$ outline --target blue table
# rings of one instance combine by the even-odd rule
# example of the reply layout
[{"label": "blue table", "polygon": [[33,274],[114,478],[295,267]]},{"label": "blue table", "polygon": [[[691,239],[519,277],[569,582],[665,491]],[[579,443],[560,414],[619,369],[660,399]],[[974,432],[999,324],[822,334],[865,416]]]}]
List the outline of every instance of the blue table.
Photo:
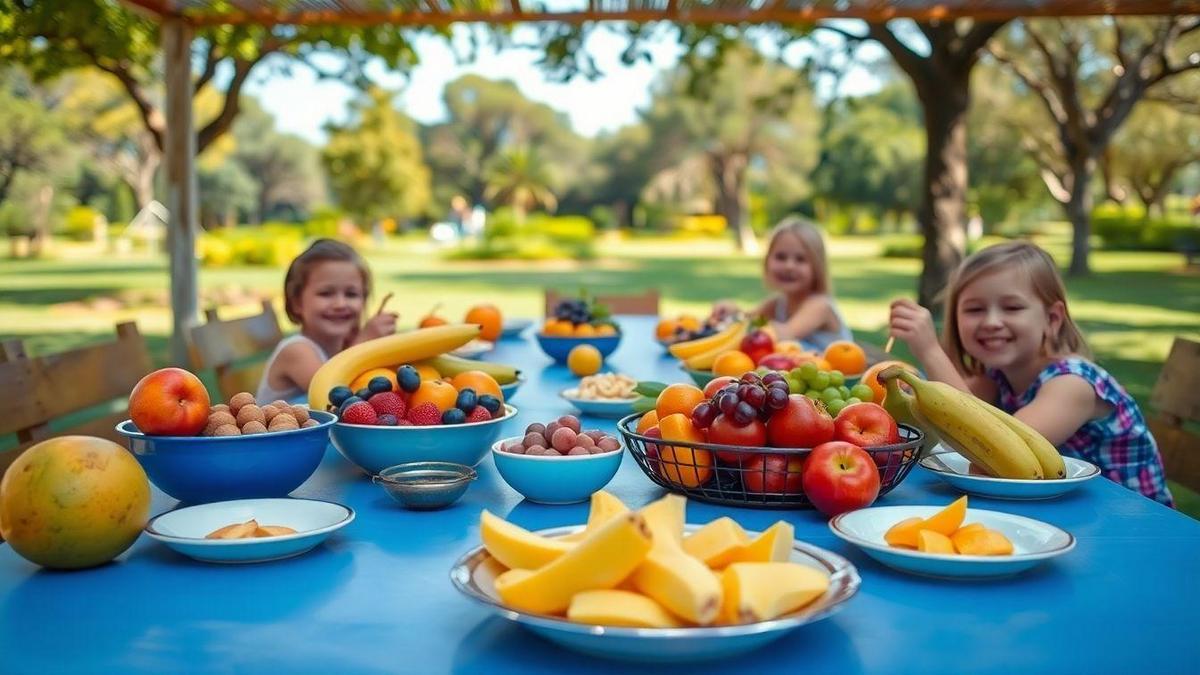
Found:
[{"label": "blue table", "polygon": [[[442,673],[621,672],[900,673],[1180,673],[1200,666],[1200,524],[1100,478],[1060,501],[1025,503],[972,498],[972,505],[1030,516],[1061,526],[1079,539],[1075,551],[1020,577],[1003,581],[966,583],[931,580],[890,571],[833,537],[816,512],[739,509],[690,503],[691,523],[731,514],[748,529],[762,529],[781,517],[794,524],[797,537],[848,557],[863,577],[860,592],[833,618],[805,627],[753,654],[719,663],[643,668],[594,659],[560,649],[473,604],[453,590],[446,573],[454,559],[479,542],[478,515],[484,507],[530,529],[583,523],[588,506],[543,506],[524,502],[496,474],[489,458],[479,468],[481,477],[454,508],[429,514],[402,510],[331,449],[320,469],[295,495],[344,502],[357,510],[357,520],[317,550],[292,560],[249,566],[218,566],[193,562],[144,537],[114,564],[75,573],[43,571],[0,545],[0,673],[98,672],[345,673],[370,672]],[[510,431],[569,412],[557,392],[574,380],[564,367],[551,364],[529,337],[501,343],[491,359],[519,364],[530,378],[512,401],[521,410]],[[623,343],[609,360],[610,367],[646,380],[682,381],[687,378],[651,339],[653,323],[649,318],[627,318]],[[956,494],[919,467],[882,504],[945,504]],[[608,489],[631,506],[643,505],[661,494],[628,457]],[[156,493],[153,514],[175,506],[171,499]],[[615,429],[612,422],[584,419],[585,428]]]}]

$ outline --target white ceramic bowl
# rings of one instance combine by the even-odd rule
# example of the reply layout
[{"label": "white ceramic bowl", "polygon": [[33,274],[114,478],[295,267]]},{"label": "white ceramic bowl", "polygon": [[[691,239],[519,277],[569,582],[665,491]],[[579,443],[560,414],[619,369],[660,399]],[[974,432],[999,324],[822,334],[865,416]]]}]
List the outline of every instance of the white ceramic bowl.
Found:
[{"label": "white ceramic bowl", "polygon": [[[450,572],[451,580],[460,592],[504,618],[514,622],[564,647],[595,656],[638,662],[672,662],[705,661],[733,656],[758,648],[804,625],[827,617],[840,610],[842,605],[857,593],[860,581],[856,568],[842,556],[797,540],[791,553],[792,561],[812,567],[830,576],[830,586],[822,597],[801,609],[773,620],[739,625],[666,629],[600,626],[570,622],[563,618],[528,613],[507,608],[494,593],[494,577],[505,569],[481,547],[469,551],[455,563]],[[538,531],[540,535],[554,537],[579,531],[582,525]],[[690,533],[701,526],[688,524],[684,529]]]},{"label": "white ceramic bowl", "polygon": [[[321,543],[332,533],[354,521],[354,510],[338,503],[307,499],[271,498],[218,502],[182,508],[161,514],[150,520],[145,529],[147,535],[178,552],[200,561],[216,563],[250,563],[284,559],[305,553]],[[226,540],[204,538],[208,534],[227,525],[244,522],[255,518],[259,524],[285,526],[297,530],[296,534],[273,537]]]},{"label": "white ceramic bowl", "polygon": [[624,417],[634,412],[633,405],[637,398],[633,397],[626,399],[584,399],[579,397],[579,390],[575,388],[569,388],[561,391],[560,396],[569,402],[584,415],[595,417],[617,419]]},{"label": "white ceramic bowl", "polygon": [[451,354],[458,357],[468,359],[476,359],[494,349],[496,343],[480,339],[475,339],[451,351]]},{"label": "white ceramic bowl", "polygon": [[503,321],[501,332],[501,338],[513,338],[517,337],[525,330],[534,324],[533,319],[523,318],[515,318]]},{"label": "white ceramic bowl", "polygon": [[1061,479],[1039,480],[998,478],[968,474],[969,460],[957,452],[945,451],[928,455],[920,460],[920,466],[932,472],[940,479],[963,492],[993,498],[1015,500],[1039,500],[1056,498],[1081,487],[1083,483],[1100,475],[1098,467],[1086,461],[1069,457],[1063,457],[1067,476]]},{"label": "white ceramic bowl", "polygon": [[1004,534],[1013,544],[1014,554],[1006,556],[979,556],[934,554],[893,547],[884,542],[884,533],[897,523],[911,517],[928,518],[944,508],[940,506],[886,506],[861,509],[839,515],[829,521],[829,526],[834,534],[884,564],[899,570],[920,575],[948,578],[984,578],[1009,576],[1033,567],[1045,560],[1067,553],[1075,547],[1075,537],[1058,527],[1025,517],[988,510],[968,509],[963,524],[978,523]]}]

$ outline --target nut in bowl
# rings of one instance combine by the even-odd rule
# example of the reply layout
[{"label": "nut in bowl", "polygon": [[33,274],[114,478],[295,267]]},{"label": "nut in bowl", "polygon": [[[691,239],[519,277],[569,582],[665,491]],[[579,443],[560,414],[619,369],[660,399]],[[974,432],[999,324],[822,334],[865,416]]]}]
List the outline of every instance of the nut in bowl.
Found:
[{"label": "nut in bowl", "polygon": [[578,387],[564,390],[559,394],[586,415],[610,418],[620,418],[633,412],[633,402],[637,399],[634,390],[637,385],[637,381],[627,375],[608,373],[602,373],[582,378]]},{"label": "nut in bowl", "polygon": [[597,430],[582,432],[579,420],[573,416],[564,416],[547,424],[535,423],[528,426],[523,436],[504,439],[495,443],[492,448],[493,460],[500,475],[512,488],[534,503],[565,504],[585,501],[609,482],[619,469],[623,454],[620,442],[614,437]]}]

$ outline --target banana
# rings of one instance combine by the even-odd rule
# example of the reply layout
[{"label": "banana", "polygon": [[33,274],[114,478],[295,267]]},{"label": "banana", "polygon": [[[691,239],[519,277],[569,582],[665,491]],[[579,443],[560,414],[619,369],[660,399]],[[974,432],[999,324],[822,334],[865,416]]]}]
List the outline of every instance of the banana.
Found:
[{"label": "banana", "polygon": [[910,385],[915,393],[915,411],[921,418],[934,427],[942,441],[996,477],[1019,479],[1039,479],[1044,477],[1040,463],[1023,439],[1003,422],[986,411],[971,394],[961,391],[945,383],[923,380],[913,373],[904,371],[897,376]]},{"label": "banana", "polygon": [[710,522],[694,532],[683,540],[682,546],[687,553],[713,567],[712,561],[728,555],[732,551],[748,543],[749,537],[741,526],[735,521],[728,517],[720,517]]},{"label": "banana", "polygon": [[718,343],[708,350],[700,353],[684,360],[686,367],[693,370],[710,370],[717,357],[726,352],[737,349],[747,330],[746,324],[740,323],[735,325],[735,330],[726,340]]},{"label": "banana", "polygon": [[481,512],[480,529],[483,545],[493,557],[508,568],[538,569],[563,555],[576,545],[559,539],[545,537],[535,534],[495,516],[485,509]]},{"label": "banana", "polygon": [[1017,433],[1031,450],[1041,466],[1045,478],[1050,479],[1066,478],[1065,464],[1057,448],[1038,432],[1019,419],[995,407],[984,401],[979,401],[982,406],[1003,422],[1012,430]]},{"label": "banana", "polygon": [[[919,455],[924,456],[941,440],[933,426],[922,422],[915,413],[913,396],[902,390],[896,377],[892,377],[885,380],[886,394],[882,404],[885,409],[898,423],[902,422],[920,428],[924,435]],[[884,374],[881,372],[879,379],[884,380]]]},{"label": "banana", "polygon": [[655,601],[641,594],[624,590],[597,590],[579,593],[574,596],[567,611],[567,618],[572,621],[597,625],[657,628],[672,628],[684,625]]},{"label": "banana", "polygon": [[573,542],[582,540],[592,533],[609,520],[629,511],[628,507],[615,496],[603,490],[599,490],[591,495],[589,515],[584,529],[577,532],[559,537],[561,541]]},{"label": "banana", "polygon": [[314,410],[326,410],[328,403],[328,393],[333,386],[348,384],[355,377],[373,368],[387,367],[433,357],[456,348],[479,336],[481,328],[473,324],[456,324],[425,328],[378,338],[352,346],[335,355],[319,368],[312,378],[309,388],[309,407]]},{"label": "banana", "polygon": [[721,606],[723,592],[719,578],[702,562],[672,545],[659,548],[653,548],[633,573],[632,582],[638,591],[656,601],[678,616],[698,625],[708,625],[717,619]]},{"label": "banana", "polygon": [[412,365],[427,365],[435,369],[444,377],[452,377],[466,371],[476,370],[484,372],[494,378],[498,384],[503,385],[517,381],[520,371],[511,365],[467,359],[449,354],[442,355],[420,361]]},{"label": "banana", "polygon": [[686,498],[675,494],[667,494],[661,498],[643,507],[639,512],[644,518],[647,525],[653,536],[655,549],[664,549],[668,548],[681,550],[685,520]]},{"label": "banana", "polygon": [[735,322],[719,332],[706,337],[674,344],[668,348],[669,353],[679,359],[684,360],[710,350],[719,344],[727,344],[740,325],[743,336],[747,322]]},{"label": "banana", "polygon": [[708,564],[714,569],[720,569],[735,563],[750,562],[779,562],[789,560],[794,543],[794,528],[791,524],[781,520],[765,530],[754,539],[740,546],[730,549],[723,554],[712,558]]},{"label": "banana", "polygon": [[793,562],[734,563],[724,571],[721,578],[725,598],[721,617],[724,623],[741,623],[771,620],[805,606],[822,596],[829,587],[829,578],[819,570]]}]

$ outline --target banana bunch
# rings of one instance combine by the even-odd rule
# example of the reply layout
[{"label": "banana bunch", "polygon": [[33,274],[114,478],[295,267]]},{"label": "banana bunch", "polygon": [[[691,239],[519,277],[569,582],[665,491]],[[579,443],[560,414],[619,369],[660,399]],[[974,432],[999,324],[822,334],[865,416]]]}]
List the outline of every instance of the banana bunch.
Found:
[{"label": "banana bunch", "polygon": [[482,328],[477,324],[452,324],[414,330],[374,339],[350,347],[335,355],[319,368],[312,378],[309,388],[309,408],[315,410],[326,410],[328,403],[328,393],[334,386],[344,385],[360,374],[372,368],[390,367],[397,364],[408,363],[437,356],[454,349],[478,337]]},{"label": "banana bunch", "polygon": [[924,433],[924,439],[918,455],[922,457],[929,453],[939,442],[940,438],[935,428],[931,425],[923,422],[915,413],[915,398],[899,387],[899,377],[893,377],[885,382],[886,393],[882,405],[897,423],[905,423],[919,428]]},{"label": "banana bunch", "polygon": [[720,332],[707,337],[671,345],[668,349],[671,354],[684,362],[687,368],[694,370],[709,370],[719,355],[727,351],[737,349],[748,328],[748,321],[737,321]]},{"label": "banana bunch", "polygon": [[1057,449],[1037,431],[1014,417],[948,384],[923,380],[916,374],[895,366],[880,373],[879,380],[886,382],[898,378],[910,385],[915,395],[912,408],[923,428],[931,428],[940,436],[940,440],[995,477],[1015,479],[1053,479],[1065,477],[1065,465]]},{"label": "banana bunch", "polygon": [[432,367],[445,378],[451,378],[463,372],[475,370],[484,372],[494,378],[501,386],[517,381],[520,372],[517,368],[506,364],[467,359],[449,354],[441,354],[441,355],[419,361],[412,365],[418,366],[425,365]]}]

